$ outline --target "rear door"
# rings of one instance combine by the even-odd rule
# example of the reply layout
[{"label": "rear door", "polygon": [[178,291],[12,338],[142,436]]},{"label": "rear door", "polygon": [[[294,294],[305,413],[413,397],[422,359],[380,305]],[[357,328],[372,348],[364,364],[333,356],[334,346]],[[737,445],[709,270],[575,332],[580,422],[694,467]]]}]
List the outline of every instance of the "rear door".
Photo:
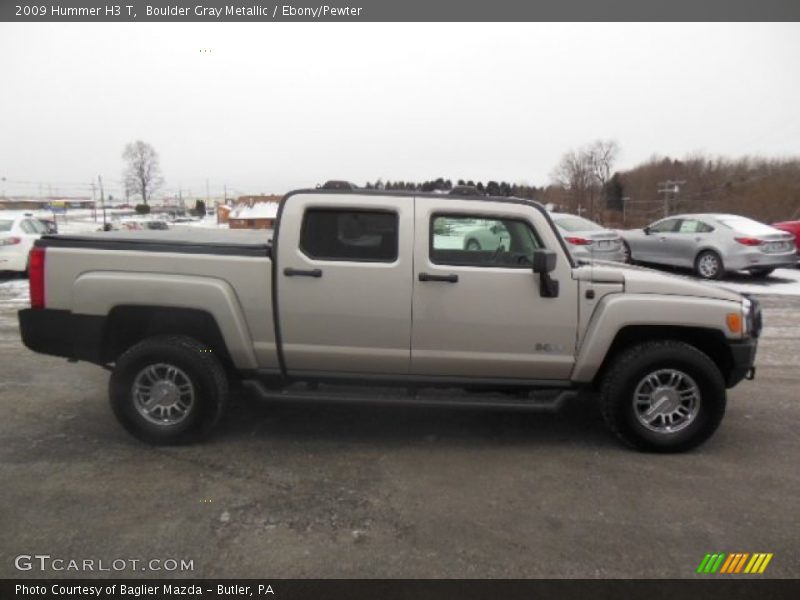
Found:
[{"label": "rear door", "polygon": [[408,374],[410,359],[412,251],[414,206],[412,197],[370,196],[354,194],[310,194],[292,195],[285,203],[276,242],[278,315],[284,359],[289,374],[340,374]]},{"label": "rear door", "polygon": [[667,240],[662,246],[669,259],[677,266],[692,267],[699,249],[703,246],[709,234],[713,232],[713,228],[702,220],[690,218],[681,220],[676,232],[667,234]]},{"label": "rear door", "polygon": [[[413,282],[413,319],[411,371],[414,375],[482,379],[567,379],[574,363],[577,326],[577,281],[572,279],[572,268],[559,247],[560,243],[542,215],[533,208],[522,204],[417,197],[416,204],[415,271]],[[560,282],[560,297],[546,298],[540,295],[540,276],[531,271],[532,250],[539,247],[555,249],[559,256],[556,269],[551,275]],[[507,231],[509,242],[488,250],[478,249],[468,241],[482,237],[481,231]]]}]

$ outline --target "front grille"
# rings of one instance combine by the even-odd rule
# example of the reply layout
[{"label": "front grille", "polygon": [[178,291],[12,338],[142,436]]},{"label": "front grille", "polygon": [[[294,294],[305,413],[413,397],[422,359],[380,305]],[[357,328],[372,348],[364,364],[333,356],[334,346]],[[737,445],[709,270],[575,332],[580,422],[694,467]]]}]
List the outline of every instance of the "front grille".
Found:
[{"label": "front grille", "polygon": [[761,306],[757,299],[749,295],[747,296],[751,303],[749,312],[747,316],[747,322],[748,330],[753,337],[759,337],[763,327],[763,319]]}]

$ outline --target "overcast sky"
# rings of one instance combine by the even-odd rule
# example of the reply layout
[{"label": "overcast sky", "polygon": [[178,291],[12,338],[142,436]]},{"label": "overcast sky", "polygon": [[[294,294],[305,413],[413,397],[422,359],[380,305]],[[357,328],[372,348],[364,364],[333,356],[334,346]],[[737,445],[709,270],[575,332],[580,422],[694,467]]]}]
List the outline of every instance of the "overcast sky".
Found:
[{"label": "overcast sky", "polygon": [[0,173],[6,193],[38,193],[38,182],[62,193],[85,191],[89,180],[102,174],[112,193],[120,194],[123,145],[138,138],[151,143],[160,154],[166,192],[182,189],[203,197],[207,178],[213,195],[225,184],[234,193],[278,193],[335,178],[363,183],[377,179],[423,180],[440,176],[545,184],[563,152],[598,138],[614,138],[621,146],[620,168],[629,167],[655,154],[681,157],[696,151],[728,155],[800,155],[800,25],[796,24],[227,24],[0,24]]}]

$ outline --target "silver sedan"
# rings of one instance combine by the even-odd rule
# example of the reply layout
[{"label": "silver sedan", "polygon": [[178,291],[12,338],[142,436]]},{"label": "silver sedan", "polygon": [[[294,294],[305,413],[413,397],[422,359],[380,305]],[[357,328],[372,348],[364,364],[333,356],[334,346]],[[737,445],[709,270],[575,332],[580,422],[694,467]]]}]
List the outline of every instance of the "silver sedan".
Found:
[{"label": "silver sedan", "polygon": [[662,219],[642,229],[630,230],[621,232],[630,261],[691,268],[702,279],[720,279],[728,271],[746,270],[756,277],[765,277],[778,267],[796,266],[797,260],[792,235],[746,217],[727,214],[684,214]]},{"label": "silver sedan", "polygon": [[621,239],[618,233],[610,229],[606,229],[594,222],[579,216],[563,213],[551,213],[551,217],[565,240],[567,241],[574,256],[579,259],[595,259],[622,262],[626,262],[626,256]]}]

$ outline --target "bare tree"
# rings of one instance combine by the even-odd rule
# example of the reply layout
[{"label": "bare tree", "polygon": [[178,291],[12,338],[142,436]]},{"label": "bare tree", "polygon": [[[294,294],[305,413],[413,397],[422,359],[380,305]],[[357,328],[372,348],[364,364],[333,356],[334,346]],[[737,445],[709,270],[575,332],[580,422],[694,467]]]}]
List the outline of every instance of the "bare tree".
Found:
[{"label": "bare tree", "polygon": [[562,158],[552,173],[551,176],[555,183],[559,185],[569,192],[571,199],[575,204],[574,208],[581,212],[592,183],[592,177],[591,166],[584,151],[569,150]]},{"label": "bare tree", "polygon": [[564,155],[551,176],[554,181],[569,191],[579,212],[588,207],[589,218],[595,219],[595,198],[600,195],[611,177],[613,169],[619,150],[618,144],[612,140],[598,140],[577,150],[571,150]]},{"label": "bare tree", "polygon": [[161,174],[158,154],[150,144],[139,140],[126,145],[122,156],[126,163],[124,174],[124,182],[126,194],[141,195],[143,203],[147,204],[148,200],[157,189],[162,185],[163,181]]},{"label": "bare tree", "polygon": [[616,141],[612,140],[597,140],[585,150],[588,155],[591,171],[596,184],[603,189],[609,180],[610,180],[615,162],[619,153],[619,147]]}]

